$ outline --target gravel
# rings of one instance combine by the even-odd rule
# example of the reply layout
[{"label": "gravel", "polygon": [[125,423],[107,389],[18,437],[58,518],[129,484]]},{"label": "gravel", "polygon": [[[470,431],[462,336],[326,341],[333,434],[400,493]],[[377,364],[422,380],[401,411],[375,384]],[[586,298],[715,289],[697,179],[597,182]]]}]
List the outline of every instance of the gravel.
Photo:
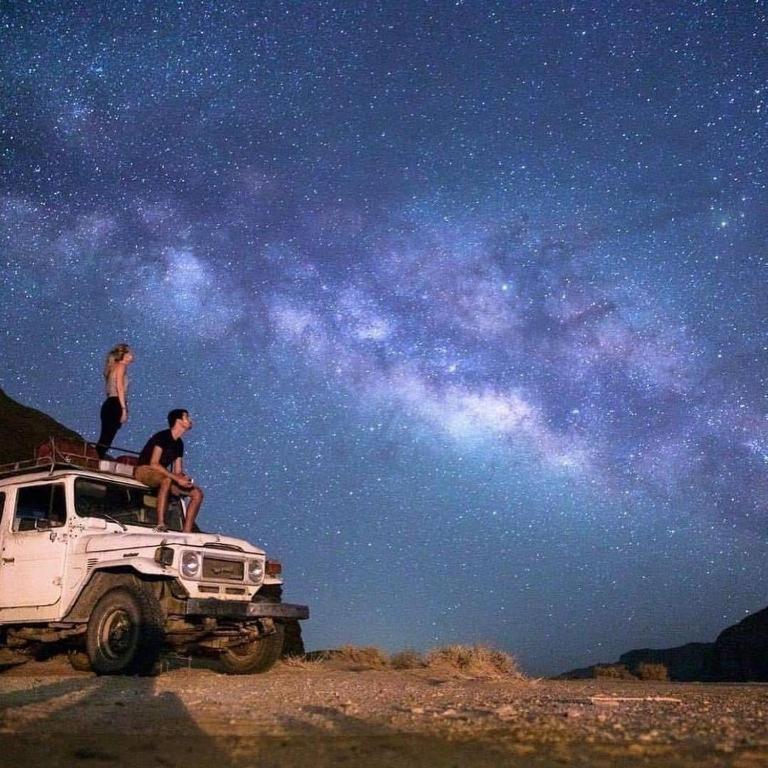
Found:
[{"label": "gravel", "polygon": [[617,681],[480,680],[436,675],[427,671],[396,671],[314,665],[309,670],[280,665],[263,676],[227,676],[213,669],[174,667],[153,678],[108,678],[70,671],[68,666],[54,661],[12,669],[0,675],[0,764],[34,766],[179,766],[184,768],[242,766],[290,768],[294,766],[462,766],[624,766],[768,766],[768,686]]}]

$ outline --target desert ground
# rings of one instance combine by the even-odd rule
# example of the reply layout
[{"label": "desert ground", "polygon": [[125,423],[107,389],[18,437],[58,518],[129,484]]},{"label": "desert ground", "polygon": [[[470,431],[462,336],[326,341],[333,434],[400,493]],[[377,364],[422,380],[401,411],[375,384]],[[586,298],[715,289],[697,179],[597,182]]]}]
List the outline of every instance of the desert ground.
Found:
[{"label": "desert ground", "polygon": [[346,662],[280,664],[264,675],[228,676],[215,669],[168,662],[156,677],[99,677],[87,672],[74,672],[61,657],[5,670],[0,675],[0,766],[93,767],[120,766],[301,768],[331,766],[437,766],[471,768],[506,766],[740,766],[768,766],[768,685],[687,684],[602,680],[574,681],[486,679],[425,669],[403,671],[375,669]]}]

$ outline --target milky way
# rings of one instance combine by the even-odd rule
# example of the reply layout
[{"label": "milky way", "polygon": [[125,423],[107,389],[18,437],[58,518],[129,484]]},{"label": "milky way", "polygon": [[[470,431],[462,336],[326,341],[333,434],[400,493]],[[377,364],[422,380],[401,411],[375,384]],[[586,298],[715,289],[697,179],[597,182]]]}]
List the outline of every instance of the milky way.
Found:
[{"label": "milky way", "polygon": [[172,406],[188,406],[198,421],[188,440],[188,464],[207,491],[203,524],[263,543],[285,561],[288,597],[314,608],[304,632],[310,648],[362,642],[394,649],[479,640],[516,652],[527,670],[540,673],[613,658],[625,649],[711,639],[722,627],[765,605],[768,495],[768,352],[766,139],[768,23],[763,2],[603,3],[596,7],[551,3],[161,3],[116,10],[110,4],[34,3],[0,5],[0,260],[3,270],[0,387],[93,438],[97,431],[102,356],[117,340],[132,343],[139,358],[131,370],[131,420],[119,435],[123,444],[139,446]]}]

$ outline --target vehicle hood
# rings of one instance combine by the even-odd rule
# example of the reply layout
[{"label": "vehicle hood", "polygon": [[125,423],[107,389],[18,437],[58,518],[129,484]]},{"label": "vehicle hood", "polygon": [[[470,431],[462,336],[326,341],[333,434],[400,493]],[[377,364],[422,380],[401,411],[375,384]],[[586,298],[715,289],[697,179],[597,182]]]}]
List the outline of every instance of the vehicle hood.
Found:
[{"label": "vehicle hood", "polygon": [[[244,540],[216,534],[200,533],[183,533],[169,532],[163,533],[151,531],[141,532],[127,531],[84,535],[80,541],[80,546],[88,553],[138,549],[145,548],[155,548],[162,545],[182,545],[188,547],[204,547],[212,551],[227,552],[225,548],[219,549],[213,545],[226,545],[230,547],[238,547],[243,553],[265,555],[264,551]],[[230,550],[234,555],[235,549]]]}]

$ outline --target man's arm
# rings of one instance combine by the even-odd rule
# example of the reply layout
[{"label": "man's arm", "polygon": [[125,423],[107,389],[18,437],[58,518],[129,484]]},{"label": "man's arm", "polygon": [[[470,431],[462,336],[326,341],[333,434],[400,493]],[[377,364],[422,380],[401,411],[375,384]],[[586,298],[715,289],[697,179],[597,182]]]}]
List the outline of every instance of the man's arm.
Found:
[{"label": "man's arm", "polygon": [[172,480],[176,479],[173,473],[170,472],[159,462],[162,455],[162,448],[156,444],[153,448],[150,460],[150,466]]},{"label": "man's arm", "polygon": [[154,445],[149,466],[157,470],[181,487],[185,488],[192,486],[188,479],[182,472],[183,464],[181,457],[175,459],[172,467],[173,471],[169,471],[159,462],[162,455],[162,447]]},{"label": "man's arm", "polygon": [[183,461],[182,457],[178,457],[173,464],[173,470],[177,483],[184,488],[189,488],[192,486],[191,479],[184,473],[183,466]]}]

